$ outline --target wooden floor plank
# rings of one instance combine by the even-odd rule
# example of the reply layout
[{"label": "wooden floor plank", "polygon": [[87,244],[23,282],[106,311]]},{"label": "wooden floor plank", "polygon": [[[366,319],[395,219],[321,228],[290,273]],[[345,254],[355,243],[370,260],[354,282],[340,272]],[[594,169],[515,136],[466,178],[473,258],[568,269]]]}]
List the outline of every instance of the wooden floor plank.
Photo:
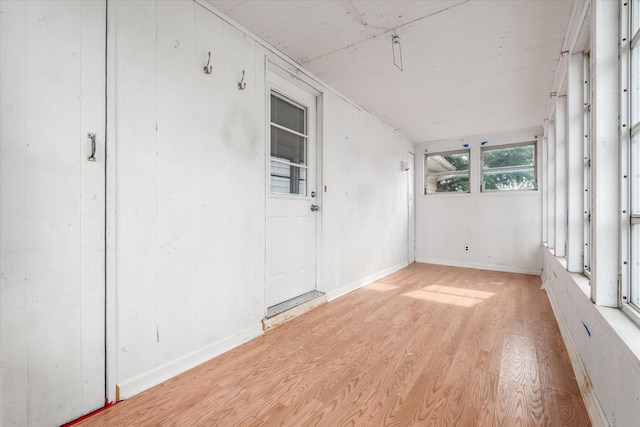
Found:
[{"label": "wooden floor plank", "polygon": [[416,263],[396,273],[309,312],[253,340],[179,376],[83,421],[82,426],[176,425],[263,426],[412,426],[590,426],[558,328],[539,277]]}]

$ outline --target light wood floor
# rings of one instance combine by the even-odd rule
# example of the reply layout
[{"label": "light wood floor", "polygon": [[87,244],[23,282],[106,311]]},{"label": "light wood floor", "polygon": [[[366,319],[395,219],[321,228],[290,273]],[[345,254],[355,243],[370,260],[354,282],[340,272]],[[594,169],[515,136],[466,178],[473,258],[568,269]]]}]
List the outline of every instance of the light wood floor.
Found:
[{"label": "light wood floor", "polygon": [[414,263],[407,268],[314,310],[246,344],[135,397],[122,402],[80,424],[119,426],[145,425],[294,426],[455,426],[586,426],[590,425],[563,342],[539,277]]}]

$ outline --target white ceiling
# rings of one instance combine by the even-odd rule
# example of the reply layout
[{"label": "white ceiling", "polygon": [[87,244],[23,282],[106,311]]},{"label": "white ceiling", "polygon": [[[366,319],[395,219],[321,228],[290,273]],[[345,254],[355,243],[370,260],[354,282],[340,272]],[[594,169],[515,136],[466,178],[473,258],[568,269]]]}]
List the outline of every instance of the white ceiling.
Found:
[{"label": "white ceiling", "polygon": [[[286,54],[322,80],[391,126],[413,142],[424,142],[456,137],[523,129],[542,125],[573,3],[569,0],[549,1],[545,0],[389,1],[328,0],[320,1],[279,1],[207,0],[215,7]],[[404,72],[393,66],[392,34],[400,35]]]}]

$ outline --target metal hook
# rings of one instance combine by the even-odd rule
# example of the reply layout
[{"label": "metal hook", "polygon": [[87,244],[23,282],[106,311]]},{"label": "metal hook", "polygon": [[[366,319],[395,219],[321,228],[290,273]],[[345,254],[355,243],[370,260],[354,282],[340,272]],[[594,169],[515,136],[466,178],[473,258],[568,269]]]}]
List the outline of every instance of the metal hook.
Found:
[{"label": "metal hook", "polygon": [[204,66],[204,70],[205,74],[211,74],[212,72],[212,67],[210,64],[211,56],[211,52],[208,52],[208,61],[206,65]]},{"label": "metal hook", "polygon": [[244,90],[246,87],[246,82],[244,82],[245,74],[245,70],[243,70],[242,73],[242,78],[238,85],[239,90]]}]

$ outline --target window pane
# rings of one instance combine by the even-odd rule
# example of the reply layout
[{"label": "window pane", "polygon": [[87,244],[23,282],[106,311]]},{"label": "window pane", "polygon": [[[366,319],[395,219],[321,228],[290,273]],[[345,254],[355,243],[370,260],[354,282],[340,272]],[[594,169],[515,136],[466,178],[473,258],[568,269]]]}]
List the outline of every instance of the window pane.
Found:
[{"label": "window pane", "polygon": [[631,274],[631,280],[629,292],[630,296],[630,302],[637,307],[640,308],[640,224],[631,224],[631,255],[632,259]]},{"label": "window pane", "polygon": [[640,29],[640,1],[636,0],[632,0],[631,5],[631,25],[630,32],[632,36]]},{"label": "window pane", "polygon": [[518,166],[531,166],[535,165],[535,145],[527,145],[525,146],[520,146],[503,148],[487,149],[483,149],[483,164],[485,169]]},{"label": "window pane", "polygon": [[284,100],[274,95],[271,95],[271,122],[306,135],[306,110],[298,106]]},{"label": "window pane", "polygon": [[306,168],[291,165],[271,160],[271,180],[270,185],[271,193],[282,194],[306,195],[306,176],[307,172]]},{"label": "window pane", "polygon": [[530,190],[535,189],[535,172],[533,168],[522,168],[522,169],[503,171],[485,171],[483,174],[483,191],[502,190]]},{"label": "window pane", "polygon": [[292,163],[304,165],[307,165],[306,152],[306,148],[307,138],[299,136],[278,128],[271,126],[271,157],[275,157],[286,160]]},{"label": "window pane", "polygon": [[631,113],[631,121],[632,125],[636,123],[640,120],[640,44],[637,47],[631,50],[631,94],[630,92],[631,103],[630,107]]},{"label": "window pane", "polygon": [[469,150],[464,152],[444,153],[428,154],[426,157],[426,173],[425,194],[430,194],[438,192],[469,192]]},{"label": "window pane", "polygon": [[640,142],[640,134],[637,134],[631,138],[631,188],[631,210],[632,214],[640,214]]}]

